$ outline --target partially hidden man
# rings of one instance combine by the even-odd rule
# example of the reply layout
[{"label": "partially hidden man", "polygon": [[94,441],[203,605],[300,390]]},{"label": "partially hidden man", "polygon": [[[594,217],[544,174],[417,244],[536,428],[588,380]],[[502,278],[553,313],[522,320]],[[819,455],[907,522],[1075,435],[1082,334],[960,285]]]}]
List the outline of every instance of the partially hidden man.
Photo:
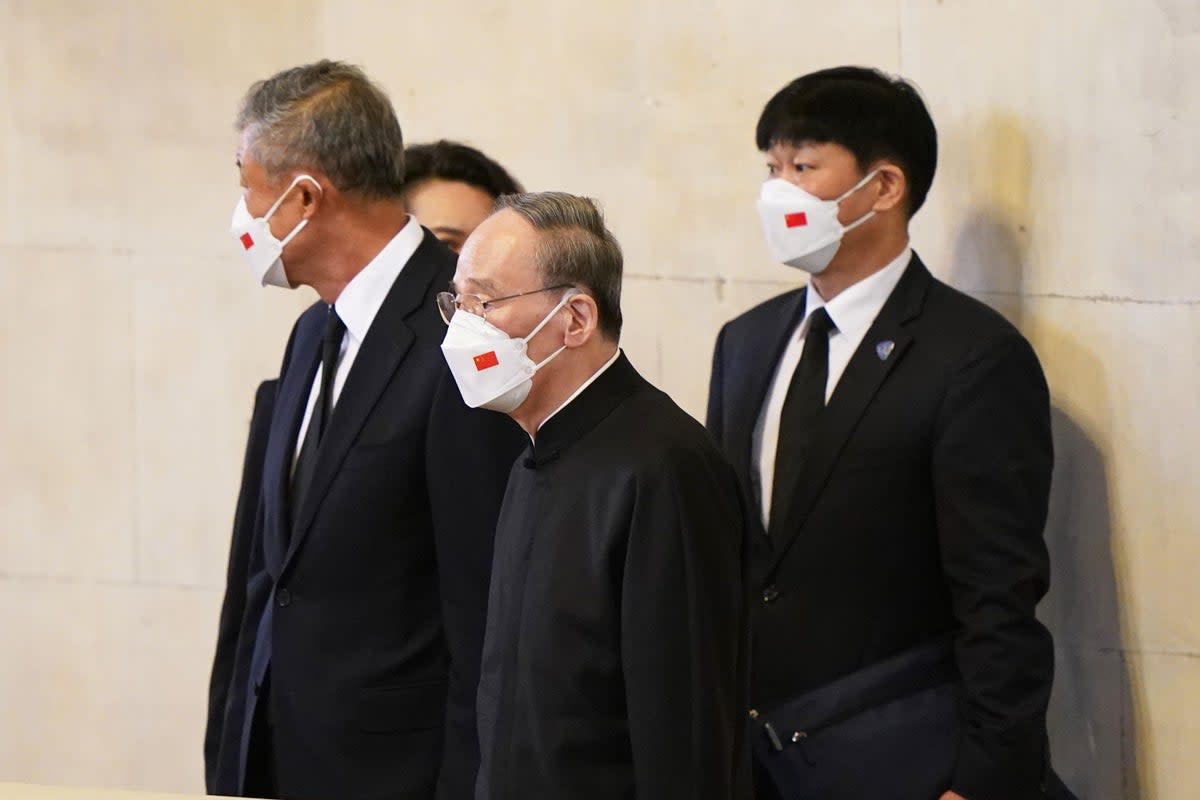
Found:
[{"label": "partially hidden man", "polygon": [[715,345],[707,424],[736,468],[753,515],[751,725],[758,792],[766,798],[862,800],[1025,800],[1066,792],[1050,770],[1045,716],[1053,675],[1052,638],[1034,614],[1048,587],[1049,565],[1043,535],[1053,461],[1048,390],[1037,357],[1021,334],[993,310],[935,279],[909,245],[908,223],[924,202],[935,172],[937,144],[933,121],[913,86],[873,70],[845,66],[806,75],[785,86],[764,106],[755,136],[768,170],[757,202],[769,250],[778,261],[812,275],[807,286],[779,295],[726,324]]},{"label": "partially hidden man", "polygon": [[444,331],[433,300],[453,274],[456,257],[408,213],[402,198],[404,183],[402,134],[389,99],[356,67],[324,61],[284,71],[250,87],[237,118],[242,195],[233,218],[233,234],[258,283],[286,288],[310,285],[320,299],[298,318],[285,351],[262,457],[261,478],[240,629],[208,779],[213,792],[258,797],[343,800],[462,798],[471,796],[478,759],[474,706],[485,615],[492,533],[508,470],[522,444],[520,431],[506,419],[465,408],[438,350]]},{"label": "partially hidden man", "polygon": [[697,800],[745,797],[749,787],[744,755],[745,637],[742,562],[744,522],[736,476],[701,426],[638,374],[619,348],[622,258],[619,246],[591,201],[561,193],[507,195],[465,243],[451,291],[438,298],[449,327],[442,348],[467,405],[509,414],[528,435],[528,447],[513,467],[499,519],[478,703],[481,763],[475,796],[481,800],[625,798]]}]

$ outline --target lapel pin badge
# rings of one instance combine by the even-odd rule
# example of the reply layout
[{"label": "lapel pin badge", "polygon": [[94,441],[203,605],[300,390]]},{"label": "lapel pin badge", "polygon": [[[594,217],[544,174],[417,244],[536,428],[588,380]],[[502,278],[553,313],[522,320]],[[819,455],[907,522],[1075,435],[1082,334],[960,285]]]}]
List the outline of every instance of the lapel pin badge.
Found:
[{"label": "lapel pin badge", "polygon": [[895,348],[895,343],[891,340],[886,340],[878,343],[875,349],[877,355],[881,361],[886,361]]}]

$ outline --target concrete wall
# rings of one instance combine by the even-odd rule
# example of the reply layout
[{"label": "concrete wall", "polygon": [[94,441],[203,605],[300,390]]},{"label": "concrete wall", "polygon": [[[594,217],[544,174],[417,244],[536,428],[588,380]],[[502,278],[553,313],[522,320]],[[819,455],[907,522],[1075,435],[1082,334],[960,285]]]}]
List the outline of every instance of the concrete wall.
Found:
[{"label": "concrete wall", "polygon": [[230,117],[246,85],[281,68],[327,55],[361,64],[390,91],[410,142],[445,136],[469,140],[499,158],[531,189],[566,189],[600,198],[627,253],[625,348],[638,366],[694,414],[703,413],[711,342],[721,322],[798,280],[767,257],[752,204],[763,169],[751,137],[760,106],[783,83],[804,71],[839,63],[866,63],[908,75],[923,89],[940,129],[943,155],[933,193],[914,225],[914,244],[937,275],[999,307],[1034,341],[1053,389],[1058,459],[1049,538],[1055,579],[1043,612],[1059,643],[1059,672],[1052,709],[1053,745],[1062,773],[1084,797],[1192,799],[1200,790],[1200,615],[1200,473],[1196,416],[1200,380],[1200,6],[1193,0],[919,0],[615,2],[331,2],[0,0],[0,446],[0,779],[184,791],[200,789],[204,697],[244,433],[256,380],[275,374],[291,320],[312,295],[256,289],[225,232],[237,193]]}]

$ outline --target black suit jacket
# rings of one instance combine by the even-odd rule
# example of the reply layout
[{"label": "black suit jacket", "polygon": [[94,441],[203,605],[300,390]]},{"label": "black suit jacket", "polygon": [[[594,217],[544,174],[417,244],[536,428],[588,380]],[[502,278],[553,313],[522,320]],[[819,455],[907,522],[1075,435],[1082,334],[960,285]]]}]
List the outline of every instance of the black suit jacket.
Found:
[{"label": "black suit jacket", "polygon": [[[1035,797],[1046,771],[1045,714],[1053,673],[1052,639],[1033,614],[1048,585],[1048,556],[1043,540],[1052,462],[1048,390],[1037,359],[1027,341],[995,311],[934,279],[915,255],[841,378],[826,409],[809,458],[773,541],[767,539],[758,520],[753,572],[759,596],[753,613],[752,704],[767,709],[948,632],[954,632],[955,659],[964,684],[963,724],[952,787],[971,800]],[[750,508],[760,508],[751,490],[751,437],[779,358],[804,309],[803,288],[772,299],[725,325],[716,343],[707,424],[737,469]]]},{"label": "black suit jacket", "polygon": [[446,330],[434,306],[434,295],[449,283],[455,257],[426,230],[424,240],[393,285],[362,344],[326,430],[304,506],[293,510],[288,500],[290,466],[305,405],[319,359],[325,304],[317,303],[298,319],[285,354],[262,472],[261,522],[250,558],[245,605],[213,790],[238,794],[244,782],[250,724],[268,668],[278,786],[283,796],[355,798],[433,798],[440,774],[442,797],[467,797],[477,765],[473,702],[485,609],[493,528],[509,467],[524,443],[518,428],[505,416],[466,409],[452,384],[439,347]]},{"label": "black suit jacket", "polygon": [[247,572],[259,506],[262,470],[277,386],[276,379],[261,382],[256,392],[244,458],[240,488],[236,506],[226,574],[226,588],[219,618],[217,639],[210,678],[208,712],[204,744],[206,785],[211,789],[215,786],[218,752],[222,742],[226,707],[234,665],[235,653],[245,607]]}]

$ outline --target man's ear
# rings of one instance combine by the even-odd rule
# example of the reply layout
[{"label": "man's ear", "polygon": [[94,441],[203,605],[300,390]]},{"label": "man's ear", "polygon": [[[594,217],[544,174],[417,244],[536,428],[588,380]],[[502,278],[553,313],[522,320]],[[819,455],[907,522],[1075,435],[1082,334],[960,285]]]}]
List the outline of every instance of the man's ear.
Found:
[{"label": "man's ear", "polygon": [[598,325],[598,307],[593,297],[580,292],[569,299],[563,309],[567,313],[568,321],[564,343],[569,348],[579,347],[590,341],[593,336],[597,335]]},{"label": "man's ear", "polygon": [[907,193],[907,179],[903,170],[898,166],[890,162],[881,162],[875,167],[878,171],[878,178],[880,186],[880,192],[872,208],[876,212],[886,212],[903,206]]},{"label": "man's ear", "polygon": [[302,211],[301,218],[307,220],[314,216],[326,199],[326,195],[329,190],[327,181],[322,176],[313,174],[313,180],[300,180],[293,190],[300,198]]}]

